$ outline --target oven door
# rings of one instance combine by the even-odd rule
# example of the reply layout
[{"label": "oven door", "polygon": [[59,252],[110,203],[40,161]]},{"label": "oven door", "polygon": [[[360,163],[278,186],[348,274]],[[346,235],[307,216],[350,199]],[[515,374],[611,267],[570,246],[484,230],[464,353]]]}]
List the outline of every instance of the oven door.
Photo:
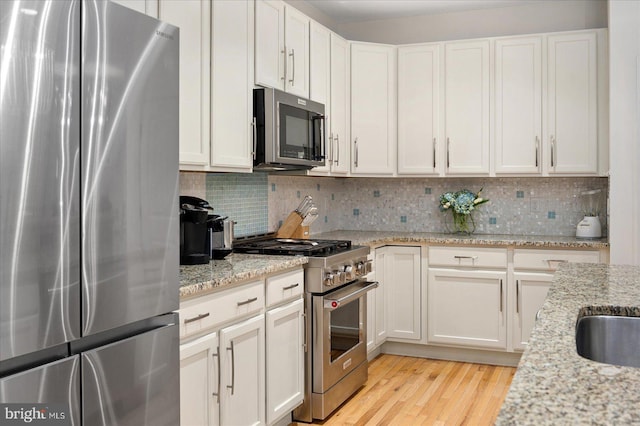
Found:
[{"label": "oven door", "polygon": [[332,292],[321,295],[313,295],[313,316],[314,320],[313,329],[313,393],[324,393],[362,363],[366,361],[366,292],[377,287],[379,283],[357,280]]}]

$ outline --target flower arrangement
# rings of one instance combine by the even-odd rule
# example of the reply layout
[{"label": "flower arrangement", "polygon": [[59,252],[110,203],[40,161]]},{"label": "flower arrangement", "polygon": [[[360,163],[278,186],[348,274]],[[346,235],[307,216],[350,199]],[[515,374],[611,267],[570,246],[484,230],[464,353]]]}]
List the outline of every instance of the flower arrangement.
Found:
[{"label": "flower arrangement", "polygon": [[466,189],[455,192],[447,192],[441,195],[439,199],[439,207],[440,211],[444,211],[451,210],[453,218],[453,226],[455,231],[470,234],[475,230],[475,224],[473,220],[472,213],[476,207],[489,201],[488,199],[481,197],[482,187],[476,194]]}]

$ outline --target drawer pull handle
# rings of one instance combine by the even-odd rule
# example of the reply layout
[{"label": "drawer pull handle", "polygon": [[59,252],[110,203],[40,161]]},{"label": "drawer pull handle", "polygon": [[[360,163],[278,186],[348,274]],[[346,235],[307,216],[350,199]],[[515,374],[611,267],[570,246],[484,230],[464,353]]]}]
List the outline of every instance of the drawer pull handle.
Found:
[{"label": "drawer pull handle", "polygon": [[198,321],[211,315],[209,314],[211,313],[203,313],[205,314],[200,314],[195,317],[186,319],[184,320],[184,324],[187,324],[193,322]]},{"label": "drawer pull handle", "polygon": [[551,265],[553,262],[558,263],[568,263],[568,260],[562,259],[546,259],[546,261],[549,267],[551,267]]},{"label": "drawer pull handle", "polygon": [[478,260],[478,256],[461,256],[458,255],[454,256],[454,258],[459,260],[464,259]]},{"label": "drawer pull handle", "polygon": [[237,306],[241,306],[249,304],[258,300],[258,298],[256,297],[248,299],[245,301],[241,302],[237,302]]},{"label": "drawer pull handle", "polygon": [[299,286],[299,283],[298,283],[285,287],[282,288],[283,291],[289,290],[295,288]]}]

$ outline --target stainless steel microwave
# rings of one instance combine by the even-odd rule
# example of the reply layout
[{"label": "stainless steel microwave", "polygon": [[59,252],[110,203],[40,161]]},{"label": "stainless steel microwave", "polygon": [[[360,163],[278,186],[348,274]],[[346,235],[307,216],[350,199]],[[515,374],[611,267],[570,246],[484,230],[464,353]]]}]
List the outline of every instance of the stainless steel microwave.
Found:
[{"label": "stainless steel microwave", "polygon": [[253,93],[254,129],[253,142],[254,170],[276,171],[281,170],[310,169],[314,167],[325,165],[325,105],[271,88],[256,88]]}]

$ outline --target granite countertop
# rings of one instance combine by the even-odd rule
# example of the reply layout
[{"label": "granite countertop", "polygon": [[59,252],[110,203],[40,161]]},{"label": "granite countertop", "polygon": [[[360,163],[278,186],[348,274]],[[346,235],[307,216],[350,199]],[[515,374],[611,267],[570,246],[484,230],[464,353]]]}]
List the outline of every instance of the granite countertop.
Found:
[{"label": "granite countertop", "polygon": [[308,263],[308,258],[300,256],[277,256],[233,253],[221,260],[212,260],[208,264],[198,265],[180,266],[180,299],[198,296],[245,282],[247,280],[290,269]]},{"label": "granite countertop", "polygon": [[470,236],[454,234],[438,233],[403,232],[369,231],[332,231],[313,235],[310,238],[323,239],[338,239],[351,240],[354,245],[366,245],[373,246],[397,242],[409,243],[451,244],[472,245],[515,246],[526,248],[593,249],[609,248],[609,244],[606,238],[588,240],[571,237],[524,235],[474,234]]},{"label": "granite countertop", "polygon": [[616,366],[592,361],[581,357],[576,353],[575,338],[575,326],[580,311],[585,307],[598,313],[621,314],[640,317],[640,267],[597,264],[563,264],[555,275],[547,297],[533,331],[497,420],[497,425],[556,425],[560,424],[623,425],[640,425],[640,368]]}]

